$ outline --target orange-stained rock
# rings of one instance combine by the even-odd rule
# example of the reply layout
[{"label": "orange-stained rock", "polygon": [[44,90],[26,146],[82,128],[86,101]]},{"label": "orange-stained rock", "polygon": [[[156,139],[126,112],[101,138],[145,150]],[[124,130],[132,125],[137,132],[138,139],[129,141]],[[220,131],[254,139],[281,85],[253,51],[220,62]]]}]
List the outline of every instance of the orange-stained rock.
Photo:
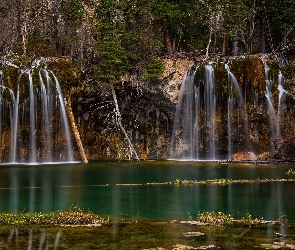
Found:
[{"label": "orange-stained rock", "polygon": [[269,152],[265,152],[261,153],[261,154],[257,156],[257,160],[268,160],[272,158],[272,154]]},{"label": "orange-stained rock", "polygon": [[257,156],[252,152],[238,152],[232,155],[232,160],[235,161],[244,161],[253,160],[257,160]]}]

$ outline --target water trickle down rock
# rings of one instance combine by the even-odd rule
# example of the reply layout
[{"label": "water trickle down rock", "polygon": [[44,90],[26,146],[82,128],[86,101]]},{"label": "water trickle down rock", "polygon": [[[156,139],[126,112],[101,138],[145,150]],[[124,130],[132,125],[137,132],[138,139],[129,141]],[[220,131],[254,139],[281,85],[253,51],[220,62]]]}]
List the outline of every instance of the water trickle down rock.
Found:
[{"label": "water trickle down rock", "polygon": [[5,61],[0,65],[1,69],[0,90],[0,106],[1,158],[1,162],[14,163],[31,163],[61,161],[70,162],[74,161],[71,133],[60,87],[57,79],[53,73],[45,68],[40,67],[41,62],[36,61],[30,69],[23,69],[10,62]]},{"label": "water trickle down rock", "polygon": [[[234,153],[243,152],[255,159],[254,155],[270,152],[275,153],[274,143],[285,129],[281,119],[284,106],[284,96],[289,94],[283,87],[283,78],[277,62],[271,62],[275,66],[273,71],[261,58],[252,56],[227,59],[223,61],[211,62],[205,65],[201,64],[188,70],[183,80],[179,96],[176,112],[172,137],[171,158],[191,160],[231,160]],[[288,114],[284,113],[284,117],[292,117],[293,113]]]}]

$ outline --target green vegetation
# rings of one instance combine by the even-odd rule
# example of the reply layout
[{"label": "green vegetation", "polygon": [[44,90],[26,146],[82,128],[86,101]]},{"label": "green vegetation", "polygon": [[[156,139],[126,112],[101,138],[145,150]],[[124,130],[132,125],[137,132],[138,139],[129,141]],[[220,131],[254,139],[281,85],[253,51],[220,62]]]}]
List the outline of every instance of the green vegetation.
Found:
[{"label": "green vegetation", "polygon": [[295,175],[295,171],[293,169],[289,169],[286,173],[287,175],[291,176]]},{"label": "green vegetation", "polygon": [[[70,57],[87,74],[95,75],[96,81],[91,81],[97,84],[97,76],[100,84],[106,81],[117,82],[123,75],[137,71],[140,76],[149,80],[154,80],[161,75],[164,66],[157,60],[163,56],[173,58],[184,55],[194,56],[205,55],[210,58],[215,55],[252,54],[273,52],[280,53],[295,42],[294,16],[295,4],[293,0],[275,1],[234,0],[204,1],[191,0],[187,1],[166,0],[162,1],[148,0],[128,0],[121,1],[109,0],[89,1],[67,0],[57,1],[47,5],[42,0],[24,1],[17,4],[12,4],[7,0],[3,0],[0,6],[3,19],[0,38],[1,56],[13,56],[25,59],[28,62],[39,56],[63,56]],[[196,78],[196,84],[202,77],[202,70]]]},{"label": "green vegetation", "polygon": [[61,10],[66,18],[66,20],[77,25],[80,25],[82,22],[83,17],[85,13],[83,5],[77,0],[64,0],[62,1]]},{"label": "green vegetation", "polygon": [[197,87],[200,83],[200,82],[205,80],[206,70],[205,65],[203,64],[198,67],[196,73],[195,71],[194,82]]},{"label": "green vegetation", "polygon": [[95,46],[96,56],[94,63],[92,67],[97,73],[98,79],[105,83],[116,83],[120,81],[120,77],[126,73],[128,68],[128,63],[126,51],[123,46],[122,42],[124,31],[122,19],[121,14],[117,9],[117,3],[112,0],[104,0],[100,2],[100,4],[95,10],[97,24],[95,28],[96,38]]},{"label": "green vegetation", "polygon": [[[14,214],[1,212],[0,215],[0,225],[23,226],[95,226],[110,225],[118,222],[112,221],[108,218],[106,219],[92,212],[88,211],[87,212],[76,206],[64,211],[40,212],[34,212],[32,213],[23,211]],[[245,214],[231,214],[227,212],[199,211],[195,218],[189,213],[188,222],[195,221],[202,224],[199,225],[214,225],[229,226],[240,225],[263,224],[268,222],[262,218],[253,218],[249,211]],[[272,221],[272,223],[286,223],[288,219],[285,218]],[[137,223],[137,220],[131,220],[123,221],[122,219],[122,223]],[[144,221],[143,219],[138,221]]]},{"label": "green vegetation", "polygon": [[[237,180],[222,178],[218,178],[220,179],[204,180],[183,180],[177,179],[173,181],[162,183],[158,183],[159,184],[179,185],[183,185],[202,184],[220,184],[224,185],[236,183],[250,183],[269,182],[275,182],[290,181],[294,181],[294,179],[262,179],[258,178],[254,180],[252,179],[245,179]],[[291,175],[295,175],[295,172],[291,169],[285,174]],[[153,183],[153,184],[157,184],[157,183]]]},{"label": "green vegetation", "polygon": [[14,214],[0,213],[0,225],[97,225],[103,223],[108,223],[108,221],[95,214],[91,212],[86,212],[79,208],[75,207],[65,211],[58,211],[45,213],[37,212],[32,213],[26,212],[21,212]]},{"label": "green vegetation", "polygon": [[[235,215],[224,212],[210,212],[206,211],[198,213],[196,220],[182,221],[151,221],[147,220],[131,221],[103,221],[100,217],[89,212],[84,212],[77,208],[73,208],[65,212],[61,211],[57,212],[41,213],[19,213],[14,215],[1,213],[0,232],[1,230],[1,249],[88,249],[213,249],[265,249],[270,247],[274,247],[288,249],[293,249],[295,245],[294,237],[295,231],[295,226],[290,222],[280,220],[274,221],[266,221],[262,218],[258,219],[253,219],[249,212],[244,215]],[[2,223],[9,220],[18,223]],[[56,220],[57,215],[60,219]],[[283,238],[283,242],[279,241]]]},{"label": "green vegetation", "polygon": [[197,216],[197,221],[199,221],[205,223],[212,224],[217,225],[215,224],[224,225],[230,225],[232,224],[234,219],[232,215],[228,213],[220,212],[204,212],[200,213],[200,211]]},{"label": "green vegetation", "polygon": [[[229,226],[236,226],[238,225],[243,226],[260,225],[268,223],[265,219],[261,218],[253,218],[251,214],[248,211],[244,214],[236,213],[238,214],[231,214],[227,212],[213,212],[206,211],[202,212],[199,212],[197,215],[196,221],[210,225]],[[272,221],[271,223],[279,223],[277,224],[283,223],[281,219],[276,221]]]},{"label": "green vegetation", "polygon": [[160,75],[161,76],[165,69],[165,66],[161,60],[150,57],[146,63],[145,68],[144,66],[144,71],[143,75],[146,79],[153,80],[157,79]]}]

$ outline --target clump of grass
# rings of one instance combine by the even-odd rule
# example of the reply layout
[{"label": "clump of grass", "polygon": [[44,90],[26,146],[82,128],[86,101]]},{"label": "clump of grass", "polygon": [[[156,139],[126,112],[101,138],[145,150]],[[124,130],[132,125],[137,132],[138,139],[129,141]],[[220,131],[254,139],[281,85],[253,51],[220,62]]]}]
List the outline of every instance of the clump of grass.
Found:
[{"label": "clump of grass", "polygon": [[27,212],[19,212],[15,214],[5,213],[0,213],[0,225],[95,225],[104,223],[108,223],[108,221],[95,214],[91,212],[86,212],[81,209],[77,207],[75,207],[65,211],[58,211],[45,213],[41,212],[35,212],[31,213]]},{"label": "clump of grass", "polygon": [[197,181],[189,180],[185,180],[175,179],[174,181],[170,182],[169,183],[169,184],[176,185],[186,185],[193,184]]},{"label": "clump of grass", "polygon": [[252,223],[252,216],[249,212],[245,212],[247,213],[241,215],[239,219],[240,223],[241,223],[245,225],[251,225]]},{"label": "clump of grass", "polygon": [[[267,178],[261,179],[260,178],[254,179],[246,179],[234,180],[230,178],[218,178],[220,179],[202,180],[186,180],[176,179],[173,181],[166,182],[162,183],[151,183],[154,184],[165,184],[178,186],[183,185],[202,184],[210,184],[227,185],[239,183],[239,184],[246,183],[251,183],[270,182],[276,182],[285,181],[285,179],[265,179]],[[286,174],[290,175],[288,176],[295,175],[295,170],[294,172],[291,168]]]},{"label": "clump of grass", "polygon": [[[244,214],[240,214],[238,213],[234,219],[234,215],[226,212],[212,212],[206,211],[204,212],[199,212],[196,220],[202,223],[205,223],[210,225],[229,226],[240,225],[245,226],[258,225],[268,223],[262,218],[255,218],[253,219],[251,214],[248,211]],[[281,222],[279,221],[273,221],[273,223],[276,222]]]},{"label": "clump of grass", "polygon": [[220,179],[208,180],[205,182],[209,184],[211,183],[214,184],[214,183],[219,184],[230,184],[234,181],[232,179],[218,178]]},{"label": "clump of grass", "polygon": [[290,176],[294,176],[295,175],[295,171],[293,169],[289,169],[285,174],[286,174]]},{"label": "clump of grass", "polygon": [[261,244],[261,247],[265,249],[269,249],[273,248],[274,244],[270,243],[268,244]]},{"label": "clump of grass", "polygon": [[207,211],[203,212],[199,212],[197,216],[197,220],[203,223],[207,223],[211,225],[230,225],[232,224],[234,219],[232,215],[228,213],[220,212],[210,212]]}]

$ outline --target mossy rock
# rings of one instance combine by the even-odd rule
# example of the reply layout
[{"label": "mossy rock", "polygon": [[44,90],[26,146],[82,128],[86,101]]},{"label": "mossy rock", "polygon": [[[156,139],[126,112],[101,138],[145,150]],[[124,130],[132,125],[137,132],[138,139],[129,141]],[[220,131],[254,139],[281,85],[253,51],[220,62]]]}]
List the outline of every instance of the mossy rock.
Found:
[{"label": "mossy rock", "polygon": [[194,77],[194,83],[197,87],[198,86],[200,82],[204,81],[206,74],[206,69],[204,64],[201,64],[196,70]]},{"label": "mossy rock", "polygon": [[79,85],[81,76],[79,70],[75,68],[71,60],[63,58],[59,58],[56,60],[54,60],[47,62],[47,68],[53,72],[57,78],[63,90],[68,90],[72,87],[76,87]]},{"label": "mossy rock", "polygon": [[239,83],[250,83],[252,88],[257,89],[260,96],[264,95],[265,89],[265,76],[263,64],[260,58],[256,56],[249,56],[247,57],[241,58],[234,60],[232,60],[231,68],[231,72],[234,74],[237,79]]},{"label": "mossy rock", "polygon": [[5,86],[11,89],[15,92],[15,91],[17,87],[19,73],[19,69],[8,65],[4,65],[1,70],[2,70],[3,74],[3,78],[4,86]]},{"label": "mossy rock", "polygon": [[215,70],[216,88],[217,94],[220,95],[223,93],[227,93],[228,74],[228,72],[225,68],[225,66],[224,62],[218,62],[216,67]]},{"label": "mossy rock", "polygon": [[293,62],[292,62],[289,64],[285,66],[281,69],[282,73],[283,74],[285,79],[287,79],[294,80],[295,78],[295,61]]}]

